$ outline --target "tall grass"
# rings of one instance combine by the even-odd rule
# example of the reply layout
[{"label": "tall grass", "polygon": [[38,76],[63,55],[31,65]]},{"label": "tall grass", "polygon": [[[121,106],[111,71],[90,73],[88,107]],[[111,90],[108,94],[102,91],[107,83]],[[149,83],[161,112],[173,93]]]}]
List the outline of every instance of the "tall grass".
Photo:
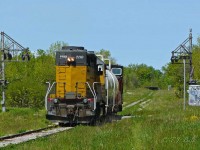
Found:
[{"label": "tall grass", "polygon": [[183,100],[176,98],[173,91],[168,91],[161,90],[152,93],[154,94],[148,98],[152,100],[150,102],[146,107],[140,110],[134,108],[140,106],[134,106],[129,109],[130,113],[134,113],[136,116],[130,119],[126,119],[116,122],[108,123],[104,125],[100,126],[90,127],[92,126],[78,126],[72,130],[57,134],[49,137],[41,138],[38,140],[25,143],[18,145],[9,146],[4,149],[31,149],[35,150],[36,149],[40,150],[47,149],[76,150],[83,149],[90,150],[97,149],[108,150],[112,149],[121,150],[131,149],[136,150],[147,149],[164,150],[175,150],[179,149],[183,150],[194,149],[200,149],[200,112],[199,107],[192,107],[187,105],[185,112],[183,109]]},{"label": "tall grass", "polygon": [[40,128],[45,127],[49,124],[51,124],[45,118],[45,110],[32,109],[26,108],[8,108],[7,112],[2,113],[1,111],[0,114],[0,136],[11,134],[20,133],[29,130],[37,129]]},{"label": "tall grass", "polygon": [[135,101],[139,100],[147,96],[151,91],[147,89],[140,88],[133,90],[126,90],[128,91],[123,94],[124,101],[123,106],[126,106],[131,103]]}]

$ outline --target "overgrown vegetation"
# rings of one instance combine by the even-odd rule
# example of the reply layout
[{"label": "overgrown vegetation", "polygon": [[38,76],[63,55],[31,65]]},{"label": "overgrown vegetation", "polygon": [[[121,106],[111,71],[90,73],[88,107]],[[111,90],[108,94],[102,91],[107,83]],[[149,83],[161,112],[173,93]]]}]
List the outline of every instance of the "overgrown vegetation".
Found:
[{"label": "overgrown vegetation", "polygon": [[[176,97],[173,91],[160,90],[158,91],[153,91],[153,93],[148,99],[152,100],[147,104],[145,108],[139,109],[141,107],[140,104],[134,106],[129,109],[129,113],[135,117],[129,119],[125,119],[117,122],[108,123],[102,126],[97,126],[93,127],[89,126],[78,126],[72,130],[57,134],[49,137],[41,138],[35,141],[32,141],[18,145],[9,146],[3,149],[73,149],[88,149],[86,150],[95,149],[107,149],[105,150],[114,149],[133,149],[137,150],[144,149],[180,149],[184,150],[193,149],[200,149],[200,137],[199,139],[200,132],[199,128],[200,120],[200,113],[198,107],[192,107],[187,105],[185,111],[183,110],[183,106],[182,104],[183,100]],[[144,92],[144,97],[146,97],[146,93]],[[136,94],[132,90],[133,95]],[[125,99],[125,101],[129,101],[129,99]]]},{"label": "overgrown vegetation", "polygon": [[44,107],[44,98],[46,91],[46,86],[47,88],[46,82],[48,81],[52,82],[55,81],[55,52],[56,50],[60,50],[62,46],[67,45],[66,43],[62,42],[55,42],[57,43],[52,44],[49,49],[45,51],[46,50],[39,49],[37,50],[37,54],[30,54],[33,56],[30,61],[26,62],[10,62],[6,63],[6,78],[9,82],[9,83],[6,90],[6,102],[7,106],[16,107],[25,107],[40,108]]},{"label": "overgrown vegetation", "polygon": [[38,129],[44,127],[45,127],[51,123],[45,119],[45,117],[46,111],[44,110],[35,109],[25,108],[8,108],[8,111],[5,113],[0,112],[0,136],[11,134],[14,134],[24,132],[30,130]]},{"label": "overgrown vegetation", "polygon": [[127,106],[127,105],[136,101],[142,99],[147,96],[147,95],[151,93],[151,91],[147,89],[143,88],[139,88],[132,90],[128,90],[124,93],[123,97],[124,101],[123,103],[123,107]]}]

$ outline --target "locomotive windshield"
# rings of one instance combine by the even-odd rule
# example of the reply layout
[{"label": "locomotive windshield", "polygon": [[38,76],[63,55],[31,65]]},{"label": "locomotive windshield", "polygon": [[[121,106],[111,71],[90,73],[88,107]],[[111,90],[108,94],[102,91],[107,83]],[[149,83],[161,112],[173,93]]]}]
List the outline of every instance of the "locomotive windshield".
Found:
[{"label": "locomotive windshield", "polygon": [[122,75],[122,69],[120,68],[112,68],[111,70],[113,74],[118,75]]}]

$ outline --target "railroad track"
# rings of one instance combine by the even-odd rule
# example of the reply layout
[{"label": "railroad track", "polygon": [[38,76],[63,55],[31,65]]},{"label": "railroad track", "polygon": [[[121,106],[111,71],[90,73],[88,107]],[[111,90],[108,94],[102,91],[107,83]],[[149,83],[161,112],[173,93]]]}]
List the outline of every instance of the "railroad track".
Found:
[{"label": "railroad track", "polygon": [[[62,127],[58,125],[55,125],[51,126],[35,130],[33,130],[17,134],[10,135],[6,136],[0,137],[0,148],[3,147],[5,147],[12,144],[18,144],[32,140],[34,140],[41,137],[45,137],[54,134],[74,128],[75,127]],[[107,121],[100,124],[98,125],[101,125],[105,123],[116,121],[122,120],[123,119],[130,118],[130,116],[124,116],[116,115],[112,115],[110,119],[107,120]]]},{"label": "railroad track", "polygon": [[[54,126],[51,126],[35,130],[33,130],[17,134],[10,135],[6,136],[0,137],[0,148],[3,147],[5,147],[11,144],[18,144],[24,142],[31,141],[29,140],[34,140],[38,138],[47,136],[58,133],[64,131],[72,129],[74,127],[61,127],[57,125],[52,125]],[[124,109],[131,107],[135,105],[140,104],[143,109],[151,100],[146,98],[154,93],[150,93],[147,97],[144,98],[134,102],[124,107]],[[107,122],[117,121],[129,118],[136,117],[134,116],[125,116],[116,115],[112,116],[109,116],[112,118],[107,120],[110,120]]]},{"label": "railroad track", "polygon": [[[137,111],[141,111],[143,109],[148,105],[149,105],[152,100],[147,98],[153,94],[153,92],[152,92],[150,93],[145,97],[136,101],[133,102],[123,107],[125,109],[135,106],[139,105],[139,109],[138,107]],[[126,116],[121,116],[121,120],[124,119],[132,118],[137,117],[141,117],[139,116],[133,116],[135,115],[131,116],[127,115],[128,116],[124,115]]]},{"label": "railroad track", "polygon": [[35,130],[29,131],[23,133],[10,135],[6,136],[0,137],[0,148],[3,147],[5,147],[11,144],[18,144],[24,142],[31,141],[29,140],[34,140],[38,138],[47,136],[57,133],[67,130],[74,128],[72,127],[60,127],[57,125],[53,125],[55,126],[50,126],[48,127]]},{"label": "railroad track", "polygon": [[146,99],[154,93],[152,92],[150,93],[145,97],[141,99],[131,103],[125,106],[124,105],[124,109],[134,106],[141,103],[144,104],[148,103],[151,101],[148,99]]},{"label": "railroad track", "polygon": [[[5,147],[12,144],[18,144],[32,140],[34,140],[38,138],[47,136],[58,133],[64,131],[72,129],[74,127],[62,127],[58,125],[55,125],[51,126],[35,130],[33,130],[17,134],[9,135],[0,137],[0,148],[3,147]],[[105,120],[108,120],[98,125],[100,125],[110,122],[117,121],[131,117],[129,116],[123,116],[117,115],[113,115],[108,117],[110,118]]]}]

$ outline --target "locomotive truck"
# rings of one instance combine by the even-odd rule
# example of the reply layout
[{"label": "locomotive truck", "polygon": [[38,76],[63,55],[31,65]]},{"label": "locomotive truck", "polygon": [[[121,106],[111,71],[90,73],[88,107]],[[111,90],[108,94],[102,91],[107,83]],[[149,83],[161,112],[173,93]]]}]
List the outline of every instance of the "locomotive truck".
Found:
[{"label": "locomotive truck", "polygon": [[112,114],[122,110],[123,78],[123,66],[117,65],[112,65],[109,61],[109,65],[105,64],[103,56],[99,56],[95,55],[94,51],[87,51],[84,47],[70,46],[65,46],[60,50],[56,51],[56,81],[52,83],[48,83],[48,87],[47,92],[45,98],[45,106],[47,111],[46,118],[52,121],[59,122],[59,123],[82,124],[94,123],[101,118]]}]

